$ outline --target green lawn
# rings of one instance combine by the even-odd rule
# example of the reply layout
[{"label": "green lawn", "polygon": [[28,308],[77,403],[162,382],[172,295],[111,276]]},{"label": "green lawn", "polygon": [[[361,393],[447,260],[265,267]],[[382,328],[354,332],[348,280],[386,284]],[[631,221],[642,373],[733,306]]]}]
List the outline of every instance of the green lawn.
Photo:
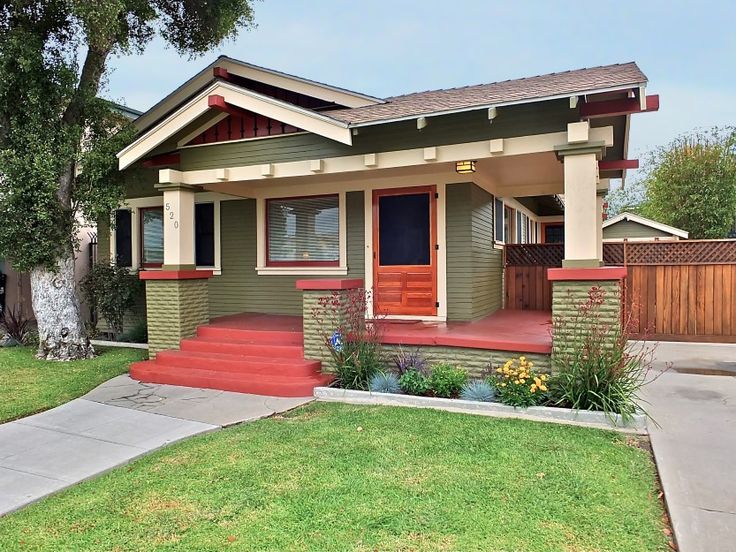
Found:
[{"label": "green lawn", "polygon": [[146,358],[146,351],[131,349],[112,348],[99,350],[100,355],[96,359],[68,362],[54,362],[38,360],[34,357],[35,349],[26,347],[0,348],[0,423],[8,421],[57,406],[84,394],[103,382],[113,377],[127,372],[130,362]]},{"label": "green lawn", "polygon": [[0,520],[0,550],[108,550],[379,551],[403,550],[633,552],[668,550],[662,524],[663,511],[657,499],[654,469],[648,453],[632,445],[631,439],[614,433],[576,427],[421,410],[315,403],[286,415],[240,426],[185,441]]}]

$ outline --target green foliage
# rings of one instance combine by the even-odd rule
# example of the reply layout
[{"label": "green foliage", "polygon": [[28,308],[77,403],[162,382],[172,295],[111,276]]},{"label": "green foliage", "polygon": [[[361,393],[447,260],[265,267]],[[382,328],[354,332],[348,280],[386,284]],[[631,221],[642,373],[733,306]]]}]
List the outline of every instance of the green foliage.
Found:
[{"label": "green foliage", "polygon": [[467,382],[460,391],[460,399],[483,402],[489,402],[493,401],[496,395],[495,389],[493,387],[489,382],[482,380],[472,380],[474,381]]},{"label": "green foliage", "polygon": [[120,341],[134,343],[147,343],[148,339],[147,324],[146,318],[142,318],[135,323],[120,339]]},{"label": "green foliage", "polygon": [[503,404],[521,408],[525,408],[542,403],[546,399],[548,375],[544,374],[538,374],[533,368],[533,362],[529,361],[523,355],[516,359],[510,359],[503,365],[492,371],[489,381],[496,389],[498,398]]},{"label": "green foliage", "polygon": [[96,98],[106,76],[109,55],[119,53],[142,52],[146,44],[157,34],[180,52],[191,55],[201,54],[235,35],[238,29],[251,25],[253,16],[250,0],[213,0],[205,3],[186,0],[126,0],[90,2],[80,0],[33,2],[15,0],[3,3],[0,9],[0,175],[0,256],[12,261],[17,270],[28,271],[40,266],[53,270],[58,260],[71,256],[81,220],[94,221],[104,219],[123,198],[123,174],[118,171],[114,154],[130,141],[134,130],[109,103]]},{"label": "green foliage", "polygon": [[572,297],[568,298],[571,309],[564,309],[575,313],[570,316],[557,316],[553,321],[553,332],[562,333],[573,346],[557,352],[553,357],[556,374],[550,381],[550,398],[555,405],[573,409],[603,411],[612,422],[616,422],[615,414],[619,414],[624,423],[628,422],[635,413],[643,411],[639,391],[646,384],[654,350],[644,345],[630,345],[626,329],[629,324],[628,320],[621,324],[610,324],[602,320],[601,307],[605,301],[605,290],[593,286],[589,292],[589,298],[583,303],[577,305]]},{"label": "green foliage", "polygon": [[453,366],[447,363],[439,363],[432,366],[431,373],[429,377],[429,383],[431,391],[437,396],[447,398],[456,397],[467,382],[468,376],[466,371],[458,367]]},{"label": "green foliage", "polygon": [[430,385],[429,378],[424,374],[417,370],[411,369],[403,373],[399,380],[400,387],[406,394],[422,396],[426,394],[430,389]]},{"label": "green foliage", "polygon": [[401,388],[398,377],[394,374],[390,372],[378,372],[371,377],[369,386],[370,392],[383,393],[401,393]]},{"label": "green foliage", "polygon": [[21,308],[14,306],[12,307],[6,307],[0,318],[0,330],[19,344],[24,345],[29,345],[33,331],[33,327],[30,320],[24,316]]},{"label": "green foliage", "polygon": [[104,263],[95,264],[81,284],[81,289],[90,307],[98,312],[106,321],[116,336],[122,334],[124,316],[136,303],[143,293],[142,282],[138,279],[137,274],[132,274],[128,268]]},{"label": "green foliage", "polygon": [[708,131],[698,131],[678,138],[670,144],[656,150],[649,156],[647,172],[644,182],[647,193],[641,211],[643,215],[690,232],[690,239],[726,238],[736,222],[736,133],[733,128],[715,128]]},{"label": "green foliage", "polygon": [[342,359],[336,363],[336,378],[341,387],[348,389],[367,390],[370,380],[377,372],[381,370],[384,364],[379,344],[375,342],[351,340],[343,344]]}]

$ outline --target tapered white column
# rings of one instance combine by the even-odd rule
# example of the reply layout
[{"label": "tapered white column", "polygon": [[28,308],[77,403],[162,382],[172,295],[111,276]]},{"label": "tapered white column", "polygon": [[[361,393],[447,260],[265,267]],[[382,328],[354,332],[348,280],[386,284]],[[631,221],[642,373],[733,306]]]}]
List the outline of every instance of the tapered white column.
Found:
[{"label": "tapered white column", "polygon": [[605,192],[599,189],[597,192],[596,201],[596,217],[597,221],[596,232],[596,242],[598,257],[599,260],[603,261],[603,220]]},{"label": "tapered white column", "polygon": [[195,214],[195,187],[177,183],[160,183],[155,187],[163,191],[164,241],[164,255],[163,270],[191,270],[195,268],[195,230],[194,226]]}]

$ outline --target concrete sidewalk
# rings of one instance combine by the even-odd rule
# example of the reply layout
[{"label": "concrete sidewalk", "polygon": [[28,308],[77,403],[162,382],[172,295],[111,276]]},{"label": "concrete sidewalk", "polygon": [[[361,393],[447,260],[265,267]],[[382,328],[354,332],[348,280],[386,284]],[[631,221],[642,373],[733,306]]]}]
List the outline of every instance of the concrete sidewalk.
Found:
[{"label": "concrete sidewalk", "polygon": [[670,371],[661,375],[655,382],[645,387],[644,398],[650,402],[648,409],[660,426],[649,423],[650,437],[675,535],[680,552],[736,552],[736,478],[733,471],[736,466],[736,378],[731,376],[700,375]]},{"label": "concrete sidewalk", "polygon": [[48,411],[12,422],[0,425],[0,515],[6,514],[84,480],[92,478],[181,439],[216,430],[230,424],[254,420],[291,409],[310,401],[312,397],[289,399],[162,385],[142,384],[123,375],[105,383],[84,397]]}]

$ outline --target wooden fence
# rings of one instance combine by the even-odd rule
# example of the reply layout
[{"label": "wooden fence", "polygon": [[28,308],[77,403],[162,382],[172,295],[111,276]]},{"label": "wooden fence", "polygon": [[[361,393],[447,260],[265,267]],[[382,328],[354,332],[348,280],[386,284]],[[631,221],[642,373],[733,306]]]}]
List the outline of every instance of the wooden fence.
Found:
[{"label": "wooden fence", "polygon": [[[659,241],[604,243],[604,262],[608,265],[628,266],[628,274],[625,284],[626,309],[632,322],[630,329],[634,336],[659,340],[736,342],[736,240],[693,240],[671,242]],[[551,284],[547,279],[547,268],[560,267],[564,251],[560,244],[526,244],[505,246],[506,308],[521,310],[551,310]]]}]

